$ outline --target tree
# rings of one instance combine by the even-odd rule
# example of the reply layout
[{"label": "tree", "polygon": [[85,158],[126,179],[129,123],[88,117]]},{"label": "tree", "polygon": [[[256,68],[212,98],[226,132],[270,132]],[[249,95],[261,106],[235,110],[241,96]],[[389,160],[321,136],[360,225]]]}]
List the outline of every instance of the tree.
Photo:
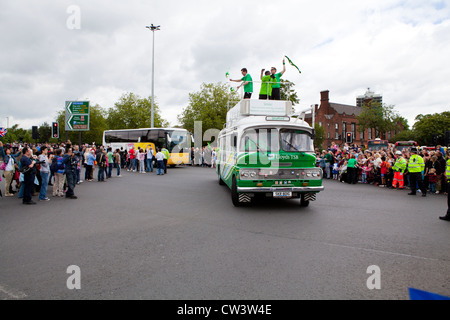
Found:
[{"label": "tree", "polygon": [[205,131],[209,129],[222,129],[224,124],[226,121],[226,115],[229,107],[233,107],[239,100],[239,95],[235,92],[231,92],[226,84],[220,83],[215,84],[211,83],[202,83],[200,91],[189,94],[189,104],[178,117],[179,122],[183,125],[181,126],[191,132],[194,132],[194,121],[202,121],[202,138]]},{"label": "tree", "polygon": [[19,129],[19,124],[14,124],[13,126],[7,129],[7,134],[3,137],[0,140],[4,143],[22,142],[26,143],[30,143],[34,142],[32,138],[31,131],[32,130],[27,130],[20,128]]},{"label": "tree", "polygon": [[42,143],[48,142],[50,139],[52,134],[51,130],[52,130],[51,126],[46,122],[45,122],[38,128],[39,136],[39,142]]},{"label": "tree", "polygon": [[[115,129],[126,129],[147,128],[151,127],[151,97],[147,98],[141,98],[137,95],[133,93],[127,93],[122,95],[118,102],[114,103],[116,105],[108,110],[107,123],[108,129],[114,130]],[[162,118],[160,114],[160,110],[156,102],[154,105],[154,127],[166,127],[169,125],[167,121]]]},{"label": "tree", "polygon": [[450,111],[444,111],[446,112],[424,115],[420,114],[415,118],[416,122],[413,127],[414,134],[419,145],[426,145],[443,144],[445,136],[445,131],[448,131],[450,127]]},{"label": "tree", "polygon": [[325,130],[323,126],[321,126],[317,123],[315,123],[315,134],[314,147],[320,149],[320,151],[322,151],[325,138]]},{"label": "tree", "polygon": [[393,137],[390,142],[393,143],[400,141],[414,141],[416,140],[416,136],[413,130],[405,130],[400,132]]},{"label": "tree", "polygon": [[390,106],[374,101],[370,101],[362,106],[362,110],[361,114],[357,117],[359,129],[360,132],[363,132],[367,129],[375,129],[376,132],[383,134],[389,131],[396,129],[398,124],[394,120],[402,119],[394,109],[394,106],[390,105]]},{"label": "tree", "polygon": [[289,80],[280,79],[280,88],[281,100],[286,100],[291,101],[293,106],[299,103],[300,99],[298,98],[297,93],[293,88],[295,85],[294,83],[289,81]]},{"label": "tree", "polygon": [[[106,112],[99,104],[90,107],[90,130],[81,132],[82,143],[90,143],[94,142],[98,145],[102,145],[103,136],[103,132],[107,129],[106,116]],[[59,111],[57,117],[57,121],[59,125],[60,137],[59,141],[63,141],[66,139],[65,120],[65,108],[64,110]],[[79,143],[79,131],[68,131],[68,138],[72,143],[77,144]],[[54,143],[58,140],[52,138],[50,142]]]}]

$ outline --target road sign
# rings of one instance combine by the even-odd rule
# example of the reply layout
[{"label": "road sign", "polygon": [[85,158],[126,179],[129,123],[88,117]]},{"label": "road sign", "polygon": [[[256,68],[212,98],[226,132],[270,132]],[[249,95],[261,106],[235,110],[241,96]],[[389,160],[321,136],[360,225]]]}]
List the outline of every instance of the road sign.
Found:
[{"label": "road sign", "polygon": [[74,114],[89,114],[90,109],[89,106],[89,101],[66,101],[66,109],[69,113]]},{"label": "road sign", "polygon": [[65,116],[65,131],[90,131],[90,112],[89,101],[66,101],[65,104],[66,109]]},{"label": "road sign", "polygon": [[76,131],[82,131],[89,130],[89,115],[71,115],[68,120],[66,124],[68,126],[69,130]]}]

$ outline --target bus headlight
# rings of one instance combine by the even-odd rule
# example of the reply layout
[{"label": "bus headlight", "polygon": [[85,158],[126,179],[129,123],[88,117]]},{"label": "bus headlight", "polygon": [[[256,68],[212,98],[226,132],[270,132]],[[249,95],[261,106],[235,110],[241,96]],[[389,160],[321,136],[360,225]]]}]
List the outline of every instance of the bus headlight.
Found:
[{"label": "bus headlight", "polygon": [[255,178],[257,175],[258,174],[256,170],[241,170],[240,173],[241,178],[245,179],[248,178]]}]

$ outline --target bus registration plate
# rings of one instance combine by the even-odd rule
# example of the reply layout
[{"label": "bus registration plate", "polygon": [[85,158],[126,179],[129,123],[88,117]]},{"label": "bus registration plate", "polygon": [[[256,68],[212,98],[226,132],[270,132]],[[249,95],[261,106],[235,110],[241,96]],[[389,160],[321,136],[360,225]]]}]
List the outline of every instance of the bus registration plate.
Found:
[{"label": "bus registration plate", "polygon": [[277,192],[273,192],[273,197],[276,198],[292,198],[292,192],[280,191],[275,191]]}]

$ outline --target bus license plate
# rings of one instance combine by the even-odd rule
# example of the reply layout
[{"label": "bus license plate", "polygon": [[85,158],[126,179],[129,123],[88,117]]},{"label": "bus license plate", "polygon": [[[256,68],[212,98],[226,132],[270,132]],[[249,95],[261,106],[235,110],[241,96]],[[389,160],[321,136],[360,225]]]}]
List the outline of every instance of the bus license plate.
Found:
[{"label": "bus license plate", "polygon": [[273,193],[273,197],[276,198],[291,198],[292,196],[292,192],[278,191],[274,192]]}]

